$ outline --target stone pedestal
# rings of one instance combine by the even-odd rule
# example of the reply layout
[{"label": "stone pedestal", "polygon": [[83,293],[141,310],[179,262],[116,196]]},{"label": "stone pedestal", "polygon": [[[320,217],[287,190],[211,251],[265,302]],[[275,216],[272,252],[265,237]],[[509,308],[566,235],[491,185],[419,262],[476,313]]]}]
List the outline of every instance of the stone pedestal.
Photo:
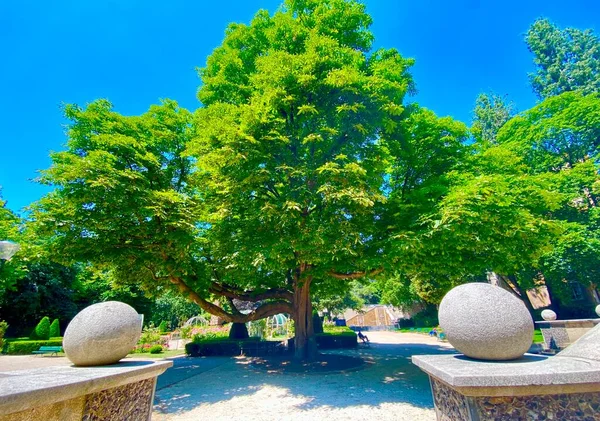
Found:
[{"label": "stone pedestal", "polygon": [[96,367],[51,367],[40,369],[15,371],[0,373],[0,421],[71,421],[114,420],[145,421],[150,420],[157,377],[174,364],[170,361],[128,361],[108,366]]},{"label": "stone pedestal", "polygon": [[492,362],[472,360],[460,355],[413,356],[413,362],[429,375],[438,420],[443,421],[553,420],[600,420],[600,363],[593,360],[557,356],[553,357],[545,357],[526,355],[518,360],[506,362]]},{"label": "stone pedestal", "polygon": [[544,349],[561,350],[578,340],[582,336],[600,323],[600,319],[578,319],[576,320],[553,320],[535,322],[536,327],[540,329],[544,339]]}]

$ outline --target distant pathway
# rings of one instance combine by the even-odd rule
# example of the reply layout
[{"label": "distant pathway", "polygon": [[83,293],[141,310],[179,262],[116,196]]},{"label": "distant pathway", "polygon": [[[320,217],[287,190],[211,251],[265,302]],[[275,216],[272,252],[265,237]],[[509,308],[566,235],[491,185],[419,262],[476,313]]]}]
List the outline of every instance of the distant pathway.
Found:
[{"label": "distant pathway", "polygon": [[175,358],[175,367],[159,377],[153,421],[179,421],[209,419],[214,420],[264,421],[271,420],[387,420],[434,421],[435,417],[427,376],[410,362],[411,355],[454,352],[450,346],[421,334],[386,332],[366,332],[371,341],[371,346],[342,352],[347,355],[360,355],[370,363],[366,368],[354,372],[321,375],[271,374],[254,370],[248,366],[248,360],[241,358]]}]

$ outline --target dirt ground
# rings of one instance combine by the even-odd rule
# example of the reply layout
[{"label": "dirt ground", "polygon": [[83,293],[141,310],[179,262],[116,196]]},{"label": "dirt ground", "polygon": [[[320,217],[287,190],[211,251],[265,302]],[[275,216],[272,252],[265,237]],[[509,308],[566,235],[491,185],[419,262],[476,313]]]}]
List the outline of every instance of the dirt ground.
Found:
[{"label": "dirt ground", "polygon": [[[277,420],[370,420],[387,420],[434,421],[435,415],[427,376],[409,361],[413,354],[449,353],[454,351],[450,345],[422,334],[387,332],[366,332],[371,342],[370,346],[360,345],[358,349],[337,351],[344,355],[364,357],[366,364],[360,370],[323,374],[309,374],[270,372],[252,367],[250,359],[241,357],[173,358],[174,366],[158,378],[153,417],[154,421],[221,420],[260,421]],[[0,372],[71,364],[64,356],[0,356]]]},{"label": "dirt ground", "polygon": [[[409,361],[412,354],[450,353],[454,351],[450,345],[421,334],[389,332],[367,332],[372,343],[369,347],[361,346],[356,350],[345,350],[342,354],[363,357],[367,362],[363,369],[347,372],[324,374],[290,374],[272,373],[254,369],[246,358],[178,359],[174,368],[169,370],[160,378],[155,402],[154,421],[180,421],[204,419],[257,421],[278,420],[412,420],[436,420],[427,376]],[[192,363],[198,371],[188,370],[186,375],[174,378]]]}]

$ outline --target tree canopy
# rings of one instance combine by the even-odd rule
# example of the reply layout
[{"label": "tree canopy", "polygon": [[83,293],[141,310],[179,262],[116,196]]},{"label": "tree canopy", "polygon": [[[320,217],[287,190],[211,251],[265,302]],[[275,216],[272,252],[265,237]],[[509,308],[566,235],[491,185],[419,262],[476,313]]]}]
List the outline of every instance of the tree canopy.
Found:
[{"label": "tree canopy", "polygon": [[546,98],[570,91],[581,91],[585,94],[600,92],[600,39],[590,30],[581,30],[574,28],[561,29],[547,19],[538,19],[532,25],[526,35],[526,41],[530,51],[534,54],[534,62],[537,70],[529,76],[534,92],[541,98]]},{"label": "tree canopy", "polygon": [[[540,54],[555,27],[544,21],[535,22],[527,39],[540,73],[531,80],[544,100],[531,110],[515,115],[511,102],[496,94],[483,94],[477,98],[472,128],[406,100],[416,90],[410,71],[413,62],[394,49],[372,49],[371,19],[362,3],[352,0],[287,0],[277,12],[259,11],[249,24],[230,24],[223,40],[200,69],[199,108],[191,113],[169,99],[138,116],[121,116],[106,99],[85,106],[67,105],[64,113],[70,121],[66,150],[51,154],[52,166],[39,179],[55,189],[31,207],[31,227],[45,239],[44,248],[64,264],[87,263],[119,284],[139,286],[149,293],[170,296],[175,290],[223,321],[244,322],[288,312],[295,322],[296,356],[303,359],[314,354],[312,316],[315,293],[320,307],[358,301],[351,291],[360,282],[381,288],[382,300],[408,304],[418,299],[436,304],[453,285],[483,278],[491,271],[503,276],[525,301],[524,290],[543,274],[557,284],[571,276],[591,284],[597,270],[585,259],[598,251],[597,225],[599,100],[594,92],[593,53],[568,63],[573,81],[552,78],[564,59]],[[595,43],[592,34],[570,32],[563,49]]]},{"label": "tree canopy", "polygon": [[[230,321],[254,320],[277,312],[290,312],[296,321],[297,355],[304,356],[312,328],[310,283],[341,281],[381,271],[381,237],[374,232],[374,214],[387,200],[381,186],[393,157],[389,151],[404,129],[406,117],[422,118],[423,132],[434,140],[442,128],[427,133],[426,124],[438,124],[432,113],[406,112],[401,100],[414,88],[408,70],[412,63],[394,50],[379,50],[368,54],[373,38],[367,27],[372,23],[362,4],[352,1],[290,1],[272,16],[261,10],[249,25],[231,24],[222,45],[216,49],[200,72],[203,83],[197,95],[204,105],[192,115],[169,100],[138,117],[125,117],[114,112],[107,101],[97,101],[84,109],[70,105],[65,112],[72,122],[66,151],[52,154],[53,166],[43,174],[42,181],[57,187],[34,208],[34,218],[42,232],[53,234],[53,244],[67,260],[84,260],[113,267],[118,277],[150,286],[171,283],[207,311]],[[232,299],[261,302],[251,314],[241,314]]]}]

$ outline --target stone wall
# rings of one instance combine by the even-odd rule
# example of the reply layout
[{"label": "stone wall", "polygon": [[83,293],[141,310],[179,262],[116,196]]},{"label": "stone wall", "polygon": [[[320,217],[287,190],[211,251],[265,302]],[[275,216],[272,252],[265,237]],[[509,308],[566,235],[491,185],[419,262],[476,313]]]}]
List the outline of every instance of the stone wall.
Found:
[{"label": "stone wall", "polygon": [[50,367],[46,369],[14,371],[0,374],[0,421],[108,421],[112,420],[145,421],[150,420],[157,376],[173,364],[169,361],[161,362],[127,362],[104,367]]},{"label": "stone wall", "polygon": [[536,322],[536,327],[540,329],[544,338],[544,348],[558,350],[563,349],[576,341],[582,336],[600,323],[600,319],[583,319],[579,320],[568,320],[542,321]]},{"label": "stone wall", "polygon": [[470,397],[461,394],[445,384],[435,379],[431,379],[431,383],[437,417],[441,421],[501,421],[524,420],[559,420],[582,421],[595,421],[600,420],[600,392],[525,396]]},{"label": "stone wall", "polygon": [[53,421],[102,421],[113,420],[146,421],[150,419],[154,388],[156,379],[154,378],[114,388],[68,400],[34,408],[6,415],[0,415],[0,421],[30,421],[34,420]]}]

